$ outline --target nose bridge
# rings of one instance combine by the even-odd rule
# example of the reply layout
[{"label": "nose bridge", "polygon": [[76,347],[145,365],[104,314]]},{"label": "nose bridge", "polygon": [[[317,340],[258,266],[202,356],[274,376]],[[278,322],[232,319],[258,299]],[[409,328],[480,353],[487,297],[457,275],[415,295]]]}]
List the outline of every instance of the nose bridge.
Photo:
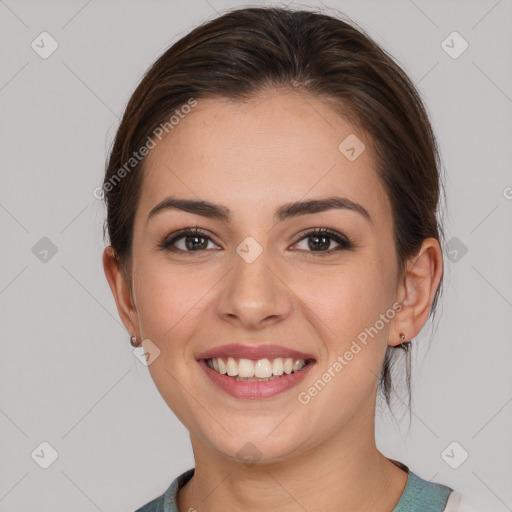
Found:
[{"label": "nose bridge", "polygon": [[292,302],[289,291],[277,276],[279,272],[275,265],[274,256],[271,250],[265,247],[253,237],[247,237],[233,250],[232,261],[233,268],[226,280],[218,306],[219,315],[232,319],[236,318],[246,326],[257,327],[261,322],[278,321],[286,316],[290,311]]}]

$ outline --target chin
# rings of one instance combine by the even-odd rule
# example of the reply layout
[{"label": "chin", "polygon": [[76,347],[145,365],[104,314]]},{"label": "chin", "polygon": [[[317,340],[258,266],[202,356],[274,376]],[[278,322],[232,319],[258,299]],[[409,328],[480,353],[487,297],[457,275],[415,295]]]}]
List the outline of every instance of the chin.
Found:
[{"label": "chin", "polygon": [[288,433],[282,432],[281,435],[277,435],[277,431],[269,436],[267,432],[260,432],[252,434],[246,431],[237,436],[234,432],[232,437],[226,438],[224,443],[212,442],[211,443],[218,453],[234,461],[237,461],[248,466],[270,464],[284,461],[288,459],[291,453],[297,454],[297,444],[302,442],[294,439],[294,433]]}]

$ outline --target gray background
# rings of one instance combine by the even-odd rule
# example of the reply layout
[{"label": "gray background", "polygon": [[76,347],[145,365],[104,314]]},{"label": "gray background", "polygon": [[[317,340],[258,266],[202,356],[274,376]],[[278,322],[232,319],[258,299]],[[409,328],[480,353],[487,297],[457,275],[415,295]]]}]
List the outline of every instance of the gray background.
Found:
[{"label": "gray background", "polygon": [[[218,0],[158,1],[41,1],[0,0],[1,67],[0,71],[1,145],[0,225],[2,232],[0,299],[2,354],[0,361],[0,511],[131,511],[163,492],[177,475],[194,465],[188,434],[161,398],[144,366],[134,356],[101,267],[103,207],[92,191],[101,184],[105,158],[127,100],[149,65],[172,43],[201,22],[226,9],[250,3]],[[335,1],[294,4],[340,10],[362,26],[399,61],[422,92],[439,140],[447,176],[448,205],[446,231],[451,256],[446,255],[446,286],[440,309],[439,327],[427,352],[430,329],[416,340],[413,362],[413,414],[410,430],[407,415],[396,408],[398,422],[383,408],[378,414],[377,443],[385,455],[402,461],[423,478],[444,483],[466,494],[486,511],[512,510],[512,376],[511,367],[512,262],[512,143],[511,0],[459,1]],[[456,30],[470,45],[457,59],[447,53],[441,43]],[[30,45],[45,30],[60,46],[45,60]],[[450,453],[452,465],[466,449],[470,457],[455,470],[448,465],[444,449],[454,441],[460,444]],[[46,470],[38,465],[50,453],[41,443],[47,441],[59,456]],[[57,249],[44,255],[50,243]],[[448,44],[460,49],[460,40]]]}]

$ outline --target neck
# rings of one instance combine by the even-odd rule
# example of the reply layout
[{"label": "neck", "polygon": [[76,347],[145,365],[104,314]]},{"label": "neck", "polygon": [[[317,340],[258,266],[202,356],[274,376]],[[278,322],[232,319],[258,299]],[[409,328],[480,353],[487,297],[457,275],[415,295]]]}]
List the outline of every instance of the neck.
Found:
[{"label": "neck", "polygon": [[340,431],[322,443],[299,453],[295,450],[278,462],[268,462],[249,465],[227,458],[195,436],[190,435],[196,463],[194,476],[180,491],[178,497],[178,508],[180,512],[192,509],[208,512],[222,510],[267,511],[294,512],[298,510],[315,510],[353,512],[372,510],[376,512],[391,512],[399,500],[407,482],[407,473],[395,465],[379,452],[375,444],[373,418],[370,425],[359,425],[350,433]]}]

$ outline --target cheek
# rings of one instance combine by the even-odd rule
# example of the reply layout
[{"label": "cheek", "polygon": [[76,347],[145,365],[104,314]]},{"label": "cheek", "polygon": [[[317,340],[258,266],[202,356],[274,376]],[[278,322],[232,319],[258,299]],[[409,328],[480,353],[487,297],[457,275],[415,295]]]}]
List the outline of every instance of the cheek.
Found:
[{"label": "cheek", "polygon": [[161,350],[169,348],[167,342],[173,340],[173,349],[179,348],[177,342],[184,337],[183,328],[200,312],[200,297],[205,294],[202,289],[202,280],[194,279],[193,272],[190,267],[184,267],[177,269],[171,269],[169,265],[148,262],[139,266],[141,270],[137,276],[136,291],[137,308],[143,336],[152,340]]},{"label": "cheek", "polygon": [[328,391],[316,400],[318,406],[326,408],[326,414],[333,420],[341,411],[329,409],[329,403],[340,403],[346,409],[344,414],[351,414],[364,403],[370,403],[382,365],[387,345],[387,335],[392,315],[388,314],[392,304],[389,286],[385,281],[385,274],[376,256],[366,254],[359,263],[331,269],[327,279],[318,279],[312,278],[303,283],[299,296],[308,299],[303,301],[307,306],[303,311],[315,327],[316,335],[321,336],[327,358],[323,363],[321,382],[334,382],[327,385]]},{"label": "cheek", "polygon": [[142,337],[151,340],[159,349],[159,354],[147,368],[160,394],[179,419],[188,426],[195,416],[190,413],[190,394],[183,390],[190,386],[189,377],[197,368],[197,363],[193,357],[191,340],[207,314],[204,310],[207,305],[207,290],[212,288],[207,286],[206,279],[194,278],[193,266],[170,269],[170,265],[150,263],[140,266],[141,270],[138,276],[136,295]]},{"label": "cheek", "polygon": [[[317,406],[325,411],[323,418],[336,423],[339,414],[350,416],[362,407],[370,406],[384,358],[387,345],[387,335],[393,311],[391,307],[389,289],[385,287],[380,267],[370,258],[366,258],[361,268],[354,266],[332,273],[328,280],[310,282],[302,292],[304,296],[308,296],[314,300],[308,304],[314,312],[317,333],[321,333],[327,356],[320,379],[323,383],[327,383],[325,393],[318,393]],[[340,404],[340,409],[331,407],[333,403]]]},{"label": "cheek", "polygon": [[342,345],[366,327],[372,326],[379,317],[380,313],[384,313],[389,307],[389,285],[383,282],[383,272],[378,263],[370,258],[360,258],[360,263],[331,268],[328,274],[317,276],[310,274],[308,279],[294,285],[297,294],[310,309],[318,316],[318,320],[323,321],[330,338]]},{"label": "cheek", "polygon": [[142,336],[151,340],[160,350],[163,356],[162,361],[175,372],[181,373],[187,371],[188,366],[197,364],[193,357],[194,339],[207,323],[212,322],[212,301],[221,276],[218,269],[204,267],[200,265],[171,263],[159,258],[140,262],[136,293],[137,307]]}]

